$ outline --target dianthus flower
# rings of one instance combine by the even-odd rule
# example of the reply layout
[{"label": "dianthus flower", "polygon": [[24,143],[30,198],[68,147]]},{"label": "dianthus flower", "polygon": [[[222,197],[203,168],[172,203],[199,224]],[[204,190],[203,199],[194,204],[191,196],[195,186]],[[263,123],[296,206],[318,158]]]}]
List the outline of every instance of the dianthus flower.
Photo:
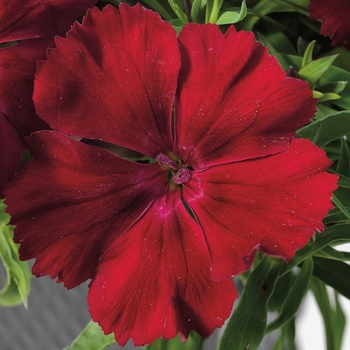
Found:
[{"label": "dianthus flower", "polygon": [[157,14],[138,5],[131,7],[122,3],[118,11],[109,4],[101,11],[96,8],[88,12],[81,25],[76,23],[65,39],[56,38],[57,48],[48,52],[48,60],[39,64],[35,83],[34,100],[38,113],[54,130],[33,133],[28,142],[33,157],[12,181],[6,192],[8,209],[15,226],[15,241],[21,243],[20,254],[22,259],[37,258],[32,271],[37,276],[49,274],[70,289],[90,278],[88,301],[92,318],[100,324],[105,333],[115,332],[115,338],[122,346],[132,337],[135,345],[149,344],[159,337],[172,338],[179,332],[184,340],[192,329],[205,338],[228,317],[237,294],[230,278],[251,267],[256,249],[288,260],[318,231],[323,229],[322,220],[331,207],[331,193],[336,187],[337,177],[324,171],[331,164],[323,151],[307,140],[293,138],[295,130],[309,122],[315,111],[315,102],[306,82],[287,77],[273,57],[247,32],[237,32],[232,25],[224,36],[216,25],[187,24],[177,38],[170,24],[161,20]]},{"label": "dianthus flower", "polygon": [[330,36],[332,40],[332,46],[338,46],[343,45],[345,48],[350,49],[350,24],[349,20],[350,8],[350,0],[336,0],[332,1],[324,0],[311,0],[309,7],[310,17],[315,20],[322,19],[322,24],[320,33],[325,36]]},{"label": "dianthus flower", "polygon": [[48,128],[47,124],[37,116],[32,100],[34,76],[37,62],[46,58],[46,49],[54,46],[54,35],[65,35],[77,17],[95,4],[97,0],[48,0],[44,2],[40,0],[0,0],[0,120],[1,126],[0,131],[1,149],[0,164],[1,168],[0,181],[0,198],[3,198],[2,191],[6,184],[17,169],[22,155],[22,144],[19,135],[28,135],[34,131]]},{"label": "dianthus flower", "polygon": [[1,200],[4,196],[2,192],[8,182],[12,177],[19,166],[23,150],[22,142],[19,136],[13,127],[8,123],[0,111],[0,150],[1,148],[0,157],[0,163],[1,167],[0,176],[0,198]]}]

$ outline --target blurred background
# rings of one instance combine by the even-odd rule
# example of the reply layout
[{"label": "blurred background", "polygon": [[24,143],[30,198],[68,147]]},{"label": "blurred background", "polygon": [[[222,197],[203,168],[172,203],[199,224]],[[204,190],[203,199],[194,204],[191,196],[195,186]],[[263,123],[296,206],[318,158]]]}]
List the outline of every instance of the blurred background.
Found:
[{"label": "blurred background", "polygon": [[[70,344],[84,328],[90,320],[86,298],[88,282],[69,291],[64,288],[62,284],[57,284],[47,276],[39,278],[33,278],[28,310],[22,305],[10,308],[0,308],[0,350],[61,350]],[[297,324],[297,338],[298,350],[326,350],[322,320],[313,296],[310,292],[306,297],[299,313]],[[347,313],[348,323],[342,350],[350,349],[350,301],[344,298],[340,301]],[[222,330],[218,330],[206,343],[205,350],[215,350]],[[259,349],[264,350],[271,350],[277,335],[272,333],[261,345]],[[121,349],[128,350],[135,349],[130,341],[124,349],[114,344],[107,349],[111,350]],[[142,346],[136,349],[141,350]]]}]

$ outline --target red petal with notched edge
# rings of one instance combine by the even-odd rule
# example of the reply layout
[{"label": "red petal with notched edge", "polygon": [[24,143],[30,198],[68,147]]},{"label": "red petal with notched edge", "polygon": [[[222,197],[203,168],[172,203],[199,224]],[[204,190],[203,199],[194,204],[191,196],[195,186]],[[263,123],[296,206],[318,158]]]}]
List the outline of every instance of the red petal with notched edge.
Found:
[{"label": "red petal with notched edge", "polygon": [[148,344],[160,337],[167,339],[172,338],[179,332],[184,340],[193,329],[203,337],[209,336],[216,327],[220,327],[229,315],[234,301],[237,295],[231,280],[213,281],[210,277],[210,262],[206,244],[198,226],[186,211],[181,201],[180,192],[171,190],[153,203],[141,219],[127,232],[118,238],[102,258],[90,287],[88,299],[92,318],[99,323],[105,333],[114,332],[116,341],[123,346],[131,337],[136,346]]},{"label": "red petal with notched edge", "polygon": [[171,119],[172,107],[180,61],[175,32],[169,23],[162,21],[159,15],[138,5],[133,8],[121,3],[119,12],[112,6],[106,6],[101,13],[97,8],[88,12],[82,25],[76,24],[65,39],[57,38],[58,49],[51,50],[48,55],[49,60],[39,66],[35,84],[34,99],[38,115],[50,124],[53,129],[72,135],[87,138],[98,139],[129,148],[154,157],[162,151],[171,149]]},{"label": "red petal with notched edge", "polygon": [[219,279],[236,275],[248,268],[252,262],[249,256],[254,249],[259,249],[271,255],[282,257],[287,261],[294,256],[296,250],[304,246],[316,231],[323,231],[322,220],[332,207],[331,199],[332,191],[336,189],[337,176],[325,172],[331,163],[326,157],[324,151],[315,146],[309,140],[294,139],[288,150],[273,156],[213,167],[201,172],[193,173],[191,180],[184,184],[183,196],[192,209],[205,235],[212,261],[212,278]]},{"label": "red petal with notched edge", "polygon": [[165,174],[160,171],[158,164],[144,165],[124,160],[105,150],[73,140],[67,136],[51,131],[42,131],[33,134],[28,140],[28,145],[33,157],[11,182],[6,190],[8,211],[12,215],[11,224],[16,225],[14,240],[21,244],[19,252],[22,260],[37,258],[32,272],[37,276],[50,274],[52,278],[58,277],[58,281],[64,281],[66,288],[71,288],[93,276],[99,259],[112,242],[135,222],[152,201],[164,188],[166,183]]},{"label": "red petal with notched edge", "polygon": [[42,38],[50,39],[57,35],[64,36],[77,17],[84,14],[88,8],[94,6],[98,0],[24,0],[0,0],[0,43],[25,39]]},{"label": "red petal with notched edge", "polygon": [[45,122],[38,117],[35,111],[32,99],[34,75],[35,74],[37,61],[47,58],[45,52],[48,46],[54,46],[53,40],[39,39],[35,39],[22,42],[13,46],[0,49],[0,93],[1,97],[0,102],[0,110],[5,116],[8,121],[17,131],[20,134],[28,136],[31,132],[44,129],[50,128]]},{"label": "red petal with notched edge", "polygon": [[350,0],[335,0],[331,1],[325,0],[311,0],[309,7],[310,17],[315,20],[322,19],[322,24],[320,33],[325,36],[331,35],[332,45],[335,46],[343,45],[345,48],[350,49],[350,24],[349,20],[350,8]]},{"label": "red petal with notched edge", "polygon": [[287,148],[297,129],[309,122],[315,111],[315,100],[311,99],[312,93],[306,82],[291,78],[287,78],[275,58],[268,55],[267,50],[254,40],[254,34],[242,31],[237,32],[232,25],[224,36],[216,25],[206,25],[188,24],[179,35],[180,50],[182,62],[179,78],[179,88],[177,93],[175,109],[176,151],[186,163],[197,169],[212,165],[259,157],[280,152]]},{"label": "red petal with notched edge", "polygon": [[21,160],[23,149],[22,143],[20,137],[10,124],[6,120],[0,111],[0,170],[0,199],[4,198],[3,197],[2,192],[8,182],[13,176],[15,172],[19,166]]}]

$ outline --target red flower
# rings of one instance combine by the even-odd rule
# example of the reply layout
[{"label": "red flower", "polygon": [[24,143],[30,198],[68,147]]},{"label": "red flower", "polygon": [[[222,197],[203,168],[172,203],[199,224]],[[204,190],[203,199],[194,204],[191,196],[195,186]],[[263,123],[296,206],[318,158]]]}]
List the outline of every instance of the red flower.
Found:
[{"label": "red flower", "polygon": [[0,173],[0,199],[4,198],[2,192],[8,182],[12,177],[19,166],[20,161],[22,156],[23,148],[21,140],[17,133],[0,112],[0,150],[1,148],[0,157],[1,170]]},{"label": "red flower", "polygon": [[3,198],[2,191],[18,167],[22,154],[21,140],[14,130],[20,135],[28,135],[34,131],[48,128],[47,124],[37,116],[32,100],[34,77],[37,61],[46,59],[46,51],[48,47],[55,47],[53,35],[64,35],[69,29],[74,20],[97,2],[97,0],[48,0],[44,2],[40,0],[0,0],[0,45],[16,41],[24,40],[16,45],[4,46],[0,49],[0,104],[1,124],[0,135],[1,149],[0,164],[1,168],[0,181],[0,198]]},{"label": "red flower", "polygon": [[349,20],[350,8],[350,0],[336,0],[332,1],[324,0],[311,0],[309,7],[310,17],[314,20],[322,19],[322,24],[320,33],[325,36],[331,35],[332,45],[335,46],[343,45],[345,48],[350,49],[350,24]]},{"label": "red flower", "polygon": [[[179,331],[184,340],[192,329],[206,337],[229,316],[236,293],[230,277],[250,268],[256,248],[272,255],[290,259],[297,249],[305,245],[316,230],[323,231],[322,219],[331,207],[331,193],[336,187],[337,177],[324,172],[331,163],[323,151],[307,140],[293,139],[294,130],[308,123],[316,108],[306,82],[287,77],[278,64],[254,38],[252,33],[238,32],[231,26],[224,36],[216,25],[186,25],[177,38],[170,24],[162,21],[158,15],[138,5],[132,8],[122,4],[119,11],[109,5],[101,12],[96,8],[88,12],[81,25],[76,23],[65,39],[57,38],[57,49],[50,50],[47,61],[39,65],[35,86],[34,99],[38,114],[56,131],[41,131],[33,134],[28,141],[33,157],[7,188],[7,204],[15,229],[15,240],[20,243],[21,259],[37,258],[32,272],[37,276],[49,274],[70,289],[91,277],[88,300],[92,317],[106,333],[115,332],[115,338],[122,346],[132,337],[136,345],[147,344],[159,337],[173,338]],[[121,158],[122,152],[145,155],[151,161],[147,164]],[[116,145],[117,154],[91,144],[98,144],[99,140]],[[97,141],[78,142],[81,137]]]},{"label": "red flower", "polygon": [[55,46],[53,39],[55,35],[65,35],[77,17],[95,4],[98,0],[49,0],[45,1],[39,0],[0,0],[0,44],[21,40],[24,40],[17,45],[0,48],[0,110],[12,126],[22,135],[29,135],[31,132],[49,127],[36,114],[32,100],[34,74],[35,74],[37,61],[46,59],[46,48]]}]

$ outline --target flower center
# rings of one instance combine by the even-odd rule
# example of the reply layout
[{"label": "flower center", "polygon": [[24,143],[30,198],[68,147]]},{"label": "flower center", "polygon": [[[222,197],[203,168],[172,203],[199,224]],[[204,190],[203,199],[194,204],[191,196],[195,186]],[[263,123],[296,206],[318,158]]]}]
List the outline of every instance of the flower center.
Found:
[{"label": "flower center", "polygon": [[163,169],[168,170],[168,179],[171,184],[175,184],[180,185],[188,181],[191,176],[190,167],[184,165],[183,161],[178,157],[174,155],[169,156],[161,153],[156,156],[156,160]]}]

